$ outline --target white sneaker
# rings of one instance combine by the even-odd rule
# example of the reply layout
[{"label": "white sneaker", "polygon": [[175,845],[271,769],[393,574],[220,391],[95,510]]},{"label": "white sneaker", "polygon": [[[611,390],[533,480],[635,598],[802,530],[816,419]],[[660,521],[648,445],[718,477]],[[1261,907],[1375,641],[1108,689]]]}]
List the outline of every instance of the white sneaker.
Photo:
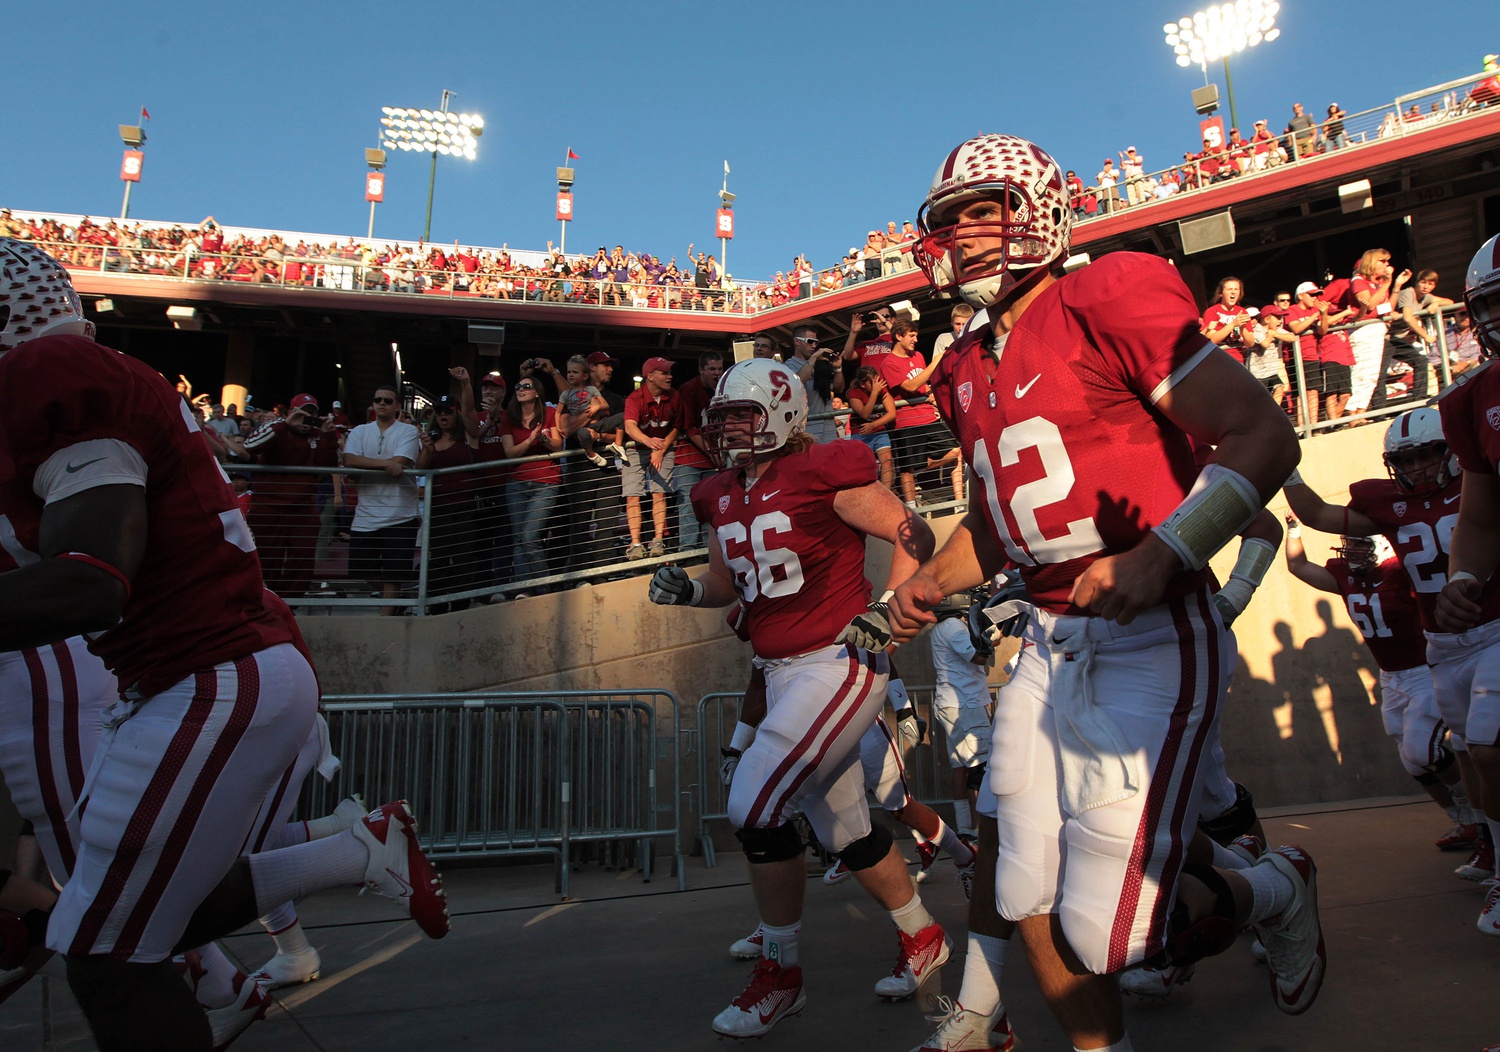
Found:
[{"label": "white sneaker", "polygon": [[840,858],[825,872],[822,879],[825,884],[832,886],[842,883],[852,877],[852,873]]},{"label": "white sneaker", "polygon": [[764,930],[763,925],[759,925],[749,936],[740,939],[731,944],[729,951],[730,955],[738,959],[754,959],[760,956],[764,940]]},{"label": "white sneaker", "polygon": [[217,1052],[227,1047],[255,1021],[263,1018],[272,1001],[251,977],[238,973],[233,980],[236,1000],[228,1006],[205,1009],[212,1031],[213,1049]]},{"label": "white sneaker", "polygon": [[1500,936],[1500,883],[1496,883],[1490,887],[1485,903],[1477,922],[1478,930],[1485,935]]},{"label": "white sneaker", "polygon": [[734,1038],[758,1037],[766,1033],[784,1017],[800,1013],[806,1002],[801,966],[791,966],[785,969],[767,958],[760,958],[746,989],[715,1017],[712,1027],[717,1033]]},{"label": "white sneaker", "polygon": [[876,982],[874,989],[877,995],[888,1000],[902,1000],[912,997],[931,976],[935,974],[949,958],[951,950],[946,934],[939,924],[934,922],[914,935],[909,935],[898,930],[899,946],[898,958],[891,974]]},{"label": "white sneaker", "polygon": [[933,1034],[912,1052],[1011,1052],[1016,1042],[1003,1005],[998,1008],[996,1016],[988,1016],[965,1009],[961,1004],[939,995],[935,1003],[939,1013],[926,1017],[939,1025]]},{"label": "white sneaker", "polygon": [[320,978],[321,962],[319,952],[310,946],[306,951],[299,953],[289,953],[279,952],[252,974],[251,978],[264,989],[268,991],[284,987],[303,984]]},{"label": "white sneaker", "polygon": [[1159,969],[1142,966],[1121,972],[1119,976],[1119,985],[1122,993],[1135,996],[1162,999],[1168,997],[1176,986],[1189,982],[1194,975],[1194,965],[1172,965]]},{"label": "white sneaker", "polygon": [[444,937],[449,931],[449,920],[441,878],[423,853],[417,841],[417,825],[405,800],[388,803],[371,812],[350,830],[369,850],[364,889],[392,900],[404,909],[427,935],[435,939]]},{"label": "white sneaker", "polygon": [[1293,902],[1278,916],[1258,923],[1256,929],[1266,949],[1274,1003],[1285,1013],[1295,1015],[1306,1011],[1317,998],[1326,969],[1326,952],[1319,919],[1316,889],[1316,867],[1310,857],[1298,846],[1283,846],[1270,851],[1258,860],[1257,865],[1269,865],[1291,881],[1294,888]]}]

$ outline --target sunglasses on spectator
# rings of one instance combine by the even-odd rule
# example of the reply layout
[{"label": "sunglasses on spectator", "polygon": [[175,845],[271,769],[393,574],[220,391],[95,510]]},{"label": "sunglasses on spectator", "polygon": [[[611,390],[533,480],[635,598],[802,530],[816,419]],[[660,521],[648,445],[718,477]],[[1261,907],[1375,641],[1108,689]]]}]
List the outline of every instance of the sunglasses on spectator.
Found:
[{"label": "sunglasses on spectator", "polygon": [[793,337],[798,342],[802,342],[811,346],[818,346],[820,342],[818,338],[800,337]]},{"label": "sunglasses on spectator", "polygon": [[529,390],[536,390],[535,386],[530,383],[519,383],[515,389],[516,391]]},{"label": "sunglasses on spectator", "polygon": [[1278,304],[1287,304],[1291,303],[1290,298],[1278,298],[1274,301]]},{"label": "sunglasses on spectator", "polygon": [[394,404],[396,400],[391,397],[377,396],[372,399],[374,404]]}]

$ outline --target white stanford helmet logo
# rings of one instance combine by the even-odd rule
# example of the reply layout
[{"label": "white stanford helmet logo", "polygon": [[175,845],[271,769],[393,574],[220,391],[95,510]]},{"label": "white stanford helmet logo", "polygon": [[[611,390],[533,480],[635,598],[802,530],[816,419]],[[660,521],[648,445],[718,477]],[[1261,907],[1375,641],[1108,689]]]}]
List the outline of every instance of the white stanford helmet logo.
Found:
[{"label": "white stanford helmet logo", "polygon": [[1394,503],[1393,508],[1394,514],[1399,518],[1405,516],[1407,509],[1407,503],[1403,501]]},{"label": "white stanford helmet logo", "polygon": [[1500,406],[1492,406],[1486,412],[1486,420],[1494,430],[1500,430]]},{"label": "white stanford helmet logo", "polygon": [[960,384],[957,390],[957,396],[961,407],[964,412],[968,411],[972,401],[973,389],[971,381]]},{"label": "white stanford helmet logo", "polygon": [[727,511],[731,502],[731,498],[726,495],[719,498],[718,506],[718,510],[721,514]]}]

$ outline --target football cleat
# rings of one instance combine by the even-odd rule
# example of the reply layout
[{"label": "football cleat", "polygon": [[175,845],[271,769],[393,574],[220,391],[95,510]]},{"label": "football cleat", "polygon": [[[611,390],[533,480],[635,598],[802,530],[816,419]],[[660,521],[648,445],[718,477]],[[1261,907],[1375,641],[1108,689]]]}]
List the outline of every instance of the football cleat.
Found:
[{"label": "football cleat", "polygon": [[1470,857],[1454,871],[1457,876],[1463,879],[1475,881],[1483,881],[1495,875],[1496,871],[1494,849],[1488,840],[1480,840],[1475,845]]},{"label": "football cleat", "polygon": [[1259,838],[1248,834],[1237,837],[1228,845],[1228,849],[1245,860],[1247,864],[1252,865],[1265,853],[1265,845]]},{"label": "football cleat", "polygon": [[1251,947],[1252,958],[1259,963],[1265,963],[1267,956],[1265,946],[1259,938],[1255,938],[1252,942]]},{"label": "football cleat", "polygon": [[1478,824],[1471,824],[1456,822],[1449,831],[1435,841],[1435,846],[1441,851],[1454,851],[1471,849],[1480,835]]},{"label": "football cleat", "polygon": [[1303,1013],[1316,1001],[1326,970],[1326,952],[1319,918],[1316,889],[1316,866],[1308,855],[1298,846],[1282,846],[1263,855],[1256,865],[1270,865],[1292,882],[1294,893],[1292,902],[1279,916],[1258,922],[1256,929],[1266,949],[1273,999],[1279,1010],[1293,1015]]},{"label": "football cleat", "polygon": [[1194,964],[1172,965],[1159,969],[1143,966],[1123,971],[1119,976],[1119,985],[1122,993],[1140,997],[1161,999],[1170,996],[1176,986],[1185,984],[1193,978]]},{"label": "football cleat", "polygon": [[1480,915],[1477,922],[1478,930],[1485,935],[1500,936],[1500,883],[1496,883],[1490,888]]},{"label": "football cleat", "polygon": [[837,859],[824,874],[822,879],[824,883],[831,886],[839,884],[847,880],[852,876],[852,872],[848,869],[842,859]]},{"label": "football cleat", "polygon": [[316,948],[309,947],[305,952],[297,953],[278,952],[250,977],[266,991],[288,986],[304,984],[320,978],[321,960]]},{"label": "football cleat", "polygon": [[712,1027],[715,1032],[733,1038],[758,1037],[766,1033],[783,1018],[801,1011],[806,1002],[801,966],[781,967],[778,963],[762,957],[756,964],[747,988],[713,1019]]},{"label": "football cleat", "polygon": [[938,858],[939,848],[935,843],[928,841],[916,841],[916,848],[919,864],[919,870],[915,878],[917,883],[923,883],[927,879],[930,870]]},{"label": "football cleat", "polygon": [[444,937],[449,931],[449,920],[441,878],[422,851],[417,840],[417,825],[406,801],[395,801],[372,811],[350,830],[369,850],[364,888],[395,902],[412,917],[426,934],[435,939]]},{"label": "football cleat", "polygon": [[764,930],[763,925],[759,925],[749,936],[740,939],[731,944],[729,951],[731,956],[740,959],[754,959],[760,957],[764,939]]},{"label": "football cleat", "polygon": [[929,979],[935,975],[949,958],[951,950],[947,937],[940,925],[934,922],[912,936],[898,930],[899,947],[897,961],[890,974],[875,983],[875,991],[878,996],[890,1001],[904,1000],[913,996]]},{"label": "football cleat", "polygon": [[262,1018],[273,1001],[251,977],[238,972],[233,979],[236,1000],[225,1007],[205,1009],[211,1028],[214,1051],[220,1052],[231,1044],[254,1022]]},{"label": "football cleat", "polygon": [[912,1052],[1012,1052],[1016,1042],[1003,1005],[997,1009],[998,1017],[984,1015],[963,1008],[961,1004],[946,997],[939,996],[934,1003],[938,1013],[927,1017],[938,1025],[933,1034]]}]

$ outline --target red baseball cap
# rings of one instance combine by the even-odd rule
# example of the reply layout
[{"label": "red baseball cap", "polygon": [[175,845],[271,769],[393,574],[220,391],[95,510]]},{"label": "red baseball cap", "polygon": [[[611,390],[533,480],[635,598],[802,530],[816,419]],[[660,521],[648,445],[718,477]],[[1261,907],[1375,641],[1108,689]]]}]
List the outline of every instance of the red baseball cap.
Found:
[{"label": "red baseball cap", "polygon": [[484,376],[481,380],[481,386],[486,385],[492,385],[504,388],[508,386],[506,381],[501,373],[497,371],[492,371]]},{"label": "red baseball cap", "polygon": [[656,371],[664,371],[670,374],[672,371],[673,365],[670,360],[662,357],[654,357],[647,360],[643,366],[643,373],[647,375]]},{"label": "red baseball cap", "polygon": [[310,408],[315,412],[319,407],[316,397],[309,394],[304,393],[295,396],[291,399],[289,409],[293,411]]},{"label": "red baseball cap", "polygon": [[591,365],[606,364],[618,364],[619,360],[615,358],[607,352],[600,351],[591,353],[587,359],[587,364]]}]

